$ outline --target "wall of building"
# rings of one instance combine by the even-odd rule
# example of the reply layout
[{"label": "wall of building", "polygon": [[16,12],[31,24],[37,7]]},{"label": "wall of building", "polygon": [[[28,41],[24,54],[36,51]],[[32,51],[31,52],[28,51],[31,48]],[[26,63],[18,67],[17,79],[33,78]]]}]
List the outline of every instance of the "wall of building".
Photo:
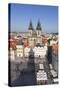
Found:
[{"label": "wall of building", "polygon": [[10,61],[11,60],[15,60],[15,53],[13,49],[11,48],[10,47],[9,56]]},{"label": "wall of building", "polygon": [[38,37],[40,37],[42,33],[41,30],[36,30],[37,36]]},{"label": "wall of building", "polygon": [[33,52],[34,50],[34,56],[37,57],[45,57],[47,53],[47,47],[34,47]]},{"label": "wall of building", "polygon": [[[34,56],[37,57],[45,57],[47,53],[47,46],[43,46],[45,47],[35,47],[32,49],[34,53]],[[24,56],[27,57],[29,56],[30,49],[31,48],[27,47],[25,48],[24,49]]]},{"label": "wall of building", "polygon": [[29,56],[30,48],[29,47],[25,47],[24,50],[24,56],[27,57]]},{"label": "wall of building", "polygon": [[16,53],[17,57],[23,57],[23,45],[16,45]]},{"label": "wall of building", "polygon": [[32,47],[33,47],[35,43],[34,39],[36,39],[31,37],[27,40],[29,41],[29,46]]}]

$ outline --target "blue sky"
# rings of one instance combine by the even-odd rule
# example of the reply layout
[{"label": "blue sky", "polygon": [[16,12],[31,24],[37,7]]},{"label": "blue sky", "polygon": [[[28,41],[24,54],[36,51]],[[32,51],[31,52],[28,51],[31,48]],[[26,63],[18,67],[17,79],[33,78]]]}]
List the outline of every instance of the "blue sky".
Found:
[{"label": "blue sky", "polygon": [[58,7],[56,6],[46,6],[42,5],[44,6],[40,5],[34,5],[20,4],[11,4],[11,9],[9,10],[11,10],[10,14],[11,24],[11,31],[21,32],[20,31],[22,32],[23,30],[24,32],[28,30],[28,28],[30,20],[32,20],[32,23],[35,30],[38,20],[40,21],[42,27],[42,31],[45,32],[57,32],[58,30]]}]

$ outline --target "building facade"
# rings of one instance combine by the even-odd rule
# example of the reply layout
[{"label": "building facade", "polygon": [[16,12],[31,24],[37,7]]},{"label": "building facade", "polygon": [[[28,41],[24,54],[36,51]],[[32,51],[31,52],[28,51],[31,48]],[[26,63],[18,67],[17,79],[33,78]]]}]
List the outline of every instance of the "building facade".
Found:
[{"label": "building facade", "polygon": [[16,46],[16,56],[19,57],[23,57],[23,56],[24,52],[23,54],[24,50],[23,43],[20,41],[19,41]]}]

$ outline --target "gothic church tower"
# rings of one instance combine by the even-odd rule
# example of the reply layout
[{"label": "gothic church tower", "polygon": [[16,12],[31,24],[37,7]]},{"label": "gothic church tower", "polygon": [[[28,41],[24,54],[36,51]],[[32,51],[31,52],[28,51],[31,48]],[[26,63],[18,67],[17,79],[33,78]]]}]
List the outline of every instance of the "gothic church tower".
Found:
[{"label": "gothic church tower", "polygon": [[41,45],[42,41],[42,30],[40,22],[38,21],[36,29],[37,37],[37,43],[40,43]]},{"label": "gothic church tower", "polygon": [[32,23],[32,22],[31,20],[28,28],[29,31],[28,31],[30,34],[31,37],[34,29]]}]

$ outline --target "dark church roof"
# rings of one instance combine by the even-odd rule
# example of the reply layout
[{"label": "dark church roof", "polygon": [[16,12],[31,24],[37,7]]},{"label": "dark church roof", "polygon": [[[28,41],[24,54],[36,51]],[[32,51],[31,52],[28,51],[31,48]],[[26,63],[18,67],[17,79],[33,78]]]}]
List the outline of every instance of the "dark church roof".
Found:
[{"label": "dark church roof", "polygon": [[42,30],[40,22],[38,21],[37,25],[36,30]]},{"label": "dark church roof", "polygon": [[28,30],[33,30],[32,22],[31,20],[29,26]]}]

